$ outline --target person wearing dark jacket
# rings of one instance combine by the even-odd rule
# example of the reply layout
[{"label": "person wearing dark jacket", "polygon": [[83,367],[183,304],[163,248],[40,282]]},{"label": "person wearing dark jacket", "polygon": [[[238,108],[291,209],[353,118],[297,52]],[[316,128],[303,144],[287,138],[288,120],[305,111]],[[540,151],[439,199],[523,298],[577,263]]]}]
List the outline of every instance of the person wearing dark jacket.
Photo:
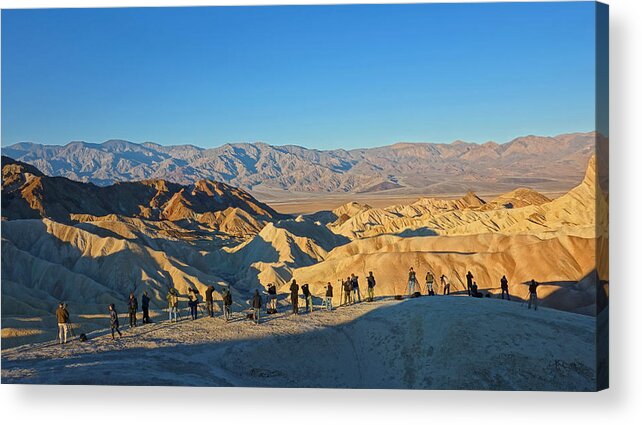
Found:
[{"label": "person wearing dark jacket", "polygon": [[298,315],[298,302],[299,294],[298,296],[299,287],[295,280],[293,279],[289,289],[290,289],[291,297],[292,308],[293,314]]},{"label": "person wearing dark jacket", "polygon": [[361,297],[358,280],[358,276],[353,275],[352,273],[350,279],[351,280],[353,293],[353,302],[357,303],[357,299],[358,297],[358,302],[361,302]]},{"label": "person wearing dark jacket", "polygon": [[467,287],[468,295],[471,296],[472,294],[473,276],[471,272],[469,270],[466,276],[467,282]]},{"label": "person wearing dark jacket", "polygon": [[253,318],[255,322],[255,324],[259,325],[260,316],[260,312],[262,305],[262,299],[259,293],[258,289],[256,289],[253,298],[252,302],[253,312]]},{"label": "person wearing dark jacket", "polygon": [[374,290],[376,283],[375,278],[372,271],[370,271],[368,276],[366,277],[367,281],[368,301],[371,302],[374,300]]},{"label": "person wearing dark jacket", "polygon": [[508,285],[508,281],[505,275],[503,275],[500,282],[501,286],[501,298],[504,299],[504,294],[506,294],[508,300],[510,300],[509,289]]},{"label": "person wearing dark jacket", "polygon": [[272,284],[268,284],[268,290],[269,302],[267,307],[272,313],[276,313],[277,307],[277,290],[276,285]]},{"label": "person wearing dark jacket", "polygon": [[152,323],[151,322],[149,315],[149,307],[150,299],[147,292],[145,291],[142,296],[141,299],[141,306],[143,314],[143,316],[142,320],[144,324]]},{"label": "person wearing dark jacket", "polygon": [[115,309],[115,305],[114,304],[110,304],[108,308],[110,316],[110,323],[111,333],[112,339],[115,339],[114,332],[115,331],[118,333],[119,337],[123,337],[119,329],[119,322],[118,315]]},{"label": "person wearing dark jacket", "polygon": [[302,285],[301,289],[305,300],[306,306],[306,312],[312,312],[312,297],[311,293],[309,289],[309,285],[307,283],[303,285]]},{"label": "person wearing dark jacket", "polygon": [[326,309],[329,311],[332,311],[333,288],[330,282],[328,282],[326,287],[325,300]]},{"label": "person wearing dark jacket", "polygon": [[69,314],[65,304],[61,302],[56,310],[56,314],[58,326],[58,339],[60,344],[67,344],[67,337],[69,322]]},{"label": "person wearing dark jacket", "polygon": [[138,303],[136,298],[133,292],[130,292],[129,300],[128,302],[129,320],[130,328],[138,326],[137,325],[137,315]]},{"label": "person wearing dark jacket", "polygon": [[474,297],[478,298],[482,298],[483,296],[483,294],[482,293],[478,291],[478,287],[476,282],[473,282],[472,286],[471,287],[471,295]]},{"label": "person wearing dark jacket", "polygon": [[532,279],[529,285],[529,299],[528,306],[529,310],[531,308],[531,304],[533,304],[535,310],[537,310],[537,304],[538,300],[537,295],[537,287],[540,285],[534,279]]},{"label": "person wearing dark jacket", "polygon": [[207,310],[209,317],[214,317],[213,293],[215,289],[211,284],[206,290],[205,293],[205,299]]},{"label": "person wearing dark jacket", "polygon": [[232,296],[230,291],[228,288],[224,288],[222,294],[224,309],[223,307],[224,317],[225,321],[229,321],[231,318],[231,314]]},{"label": "person wearing dark jacket", "polygon": [[199,292],[193,288],[189,288],[188,291],[188,305],[190,308],[191,320],[197,320],[198,306],[199,301],[198,296]]},{"label": "person wearing dark jacket", "polygon": [[352,284],[350,277],[347,277],[343,282],[344,299],[344,304],[347,305],[353,304],[352,289],[353,289]]}]

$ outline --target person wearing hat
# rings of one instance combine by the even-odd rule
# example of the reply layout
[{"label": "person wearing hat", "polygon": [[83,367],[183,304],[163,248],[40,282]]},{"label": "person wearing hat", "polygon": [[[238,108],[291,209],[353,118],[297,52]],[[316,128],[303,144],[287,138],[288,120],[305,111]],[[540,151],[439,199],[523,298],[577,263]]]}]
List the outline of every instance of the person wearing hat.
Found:
[{"label": "person wearing hat", "polygon": [[67,338],[69,319],[69,314],[66,307],[64,303],[60,302],[56,312],[57,321],[58,325],[58,339],[60,344],[67,344]]}]

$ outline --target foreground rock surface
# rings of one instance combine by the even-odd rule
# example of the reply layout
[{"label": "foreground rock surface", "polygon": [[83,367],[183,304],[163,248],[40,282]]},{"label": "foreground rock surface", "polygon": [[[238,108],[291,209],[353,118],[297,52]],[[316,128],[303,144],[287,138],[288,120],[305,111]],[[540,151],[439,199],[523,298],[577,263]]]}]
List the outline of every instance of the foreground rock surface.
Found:
[{"label": "foreground rock surface", "polygon": [[105,329],[91,333],[87,342],[74,341],[64,346],[51,343],[32,344],[2,351],[2,383],[61,384],[301,387],[456,389],[590,391],[595,389],[595,318],[549,309],[530,310],[519,302],[451,296],[439,296],[397,301],[388,299],[341,308],[331,313],[321,310],[298,316],[283,313],[265,317],[261,326],[253,325],[238,313],[233,321],[226,324],[221,318],[205,318],[173,324],[160,322],[124,331],[122,339],[113,342]]}]

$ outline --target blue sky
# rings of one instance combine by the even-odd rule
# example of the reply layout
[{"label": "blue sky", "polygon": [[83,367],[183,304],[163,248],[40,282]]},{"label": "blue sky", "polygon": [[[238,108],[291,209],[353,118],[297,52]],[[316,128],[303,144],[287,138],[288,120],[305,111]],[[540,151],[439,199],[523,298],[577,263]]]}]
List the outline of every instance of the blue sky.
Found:
[{"label": "blue sky", "polygon": [[401,141],[506,141],[525,134],[553,135],[566,132],[594,130],[594,39],[595,3],[510,3],[342,6],[3,10],[2,15],[2,145],[23,141],[62,145],[74,140],[100,142],[113,138],[142,142],[212,146],[235,141],[265,141],[272,144],[296,144],[319,149],[378,146]]}]

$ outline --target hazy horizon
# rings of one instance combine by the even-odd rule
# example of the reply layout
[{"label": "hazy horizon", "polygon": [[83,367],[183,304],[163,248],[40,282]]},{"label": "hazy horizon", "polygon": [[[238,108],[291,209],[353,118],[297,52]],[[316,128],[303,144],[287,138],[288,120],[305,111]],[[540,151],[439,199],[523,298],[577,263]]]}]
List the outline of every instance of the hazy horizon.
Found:
[{"label": "hazy horizon", "polygon": [[169,143],[165,144],[150,140],[140,141],[136,141],[124,138],[110,138],[100,141],[74,140],[61,143],[45,143],[37,141],[22,140],[9,144],[2,144],[1,148],[9,148],[16,145],[24,143],[46,146],[59,146],[63,147],[75,143],[83,143],[91,145],[100,145],[112,141],[121,141],[141,145],[149,143],[165,147],[171,147],[190,146],[202,149],[212,149],[221,147],[226,145],[243,144],[266,144],[275,147],[295,146],[307,149],[323,151],[338,150],[349,150],[370,149],[384,147],[399,144],[442,144],[449,145],[458,142],[470,143],[479,145],[490,142],[499,144],[500,145],[509,143],[518,138],[527,137],[550,137],[554,138],[561,135],[572,134],[585,134],[597,131],[595,130],[578,131],[580,130],[551,134],[523,134],[514,136],[508,140],[502,141],[493,140],[477,141],[458,139],[447,141],[414,141],[398,140],[385,144],[369,146],[356,146],[348,148],[337,147],[335,148],[321,148],[306,146],[300,143],[275,143],[265,140],[243,141],[229,141],[214,145],[205,146],[194,143]]}]

